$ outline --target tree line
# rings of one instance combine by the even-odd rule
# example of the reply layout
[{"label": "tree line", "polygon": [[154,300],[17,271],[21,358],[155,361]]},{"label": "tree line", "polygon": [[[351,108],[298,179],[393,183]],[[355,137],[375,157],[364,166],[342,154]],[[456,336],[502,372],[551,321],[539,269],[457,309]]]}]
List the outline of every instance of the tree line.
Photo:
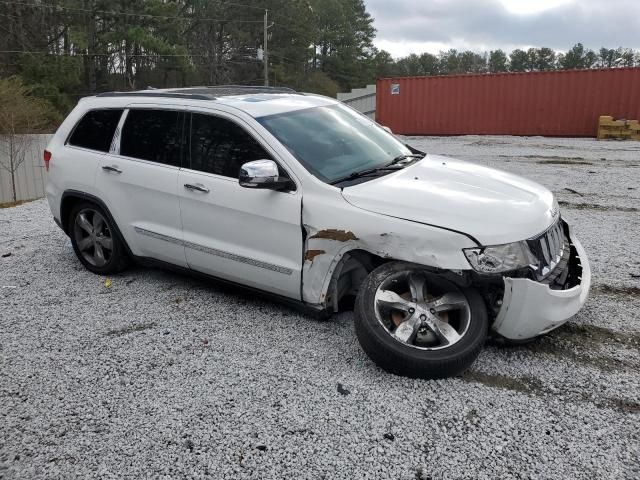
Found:
[{"label": "tree line", "polygon": [[470,51],[459,52],[453,49],[435,55],[430,53],[414,54],[395,60],[385,51],[376,52],[374,59],[376,66],[376,73],[378,77],[401,76],[443,75],[476,73],[526,72],[573,69],[610,68],[640,66],[640,51],[621,47],[615,49],[603,47],[596,52],[578,43],[565,53],[555,51],[548,47],[523,49],[515,49],[508,54],[500,49],[482,53]]}]

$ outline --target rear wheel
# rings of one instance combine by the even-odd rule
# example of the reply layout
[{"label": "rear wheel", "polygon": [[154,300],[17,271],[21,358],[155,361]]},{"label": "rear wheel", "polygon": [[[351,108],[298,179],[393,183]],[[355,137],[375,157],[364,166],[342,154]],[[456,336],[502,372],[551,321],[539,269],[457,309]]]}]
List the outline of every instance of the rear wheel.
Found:
[{"label": "rear wheel", "polygon": [[116,231],[115,227],[102,209],[93,203],[84,202],[77,205],[72,209],[69,219],[69,231],[73,247],[77,257],[86,268],[96,274],[111,274],[121,272],[128,264],[128,258],[124,245]]},{"label": "rear wheel", "polygon": [[487,336],[488,322],[486,308],[481,297],[475,290],[460,287],[438,275],[426,271],[420,267],[402,262],[386,263],[375,270],[367,277],[356,300],[355,317],[356,334],[363,349],[374,362],[387,371],[412,377],[429,378],[440,378],[455,375],[467,369],[477,357]]}]

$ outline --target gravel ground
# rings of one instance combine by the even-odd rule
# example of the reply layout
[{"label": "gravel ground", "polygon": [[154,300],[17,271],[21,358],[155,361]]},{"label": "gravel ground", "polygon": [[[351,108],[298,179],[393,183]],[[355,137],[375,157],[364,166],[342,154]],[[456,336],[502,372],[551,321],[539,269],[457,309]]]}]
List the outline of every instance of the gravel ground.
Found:
[{"label": "gravel ground", "polygon": [[245,293],[158,270],[135,268],[113,278],[111,287],[81,267],[62,232],[55,226],[44,199],[0,212],[0,478],[111,478],[136,477],[349,479],[558,478],[611,479],[640,478],[640,263],[638,259],[640,223],[640,144],[566,139],[493,137],[413,138],[409,142],[428,151],[469,159],[527,176],[551,188],[561,200],[563,214],[574,226],[591,259],[595,286],[587,306],[566,326],[529,346],[507,348],[489,344],[469,373],[459,378],[434,381],[413,380],[389,375],[375,367],[361,351],[354,336],[351,313],[340,314],[328,322],[316,321],[275,303]]}]

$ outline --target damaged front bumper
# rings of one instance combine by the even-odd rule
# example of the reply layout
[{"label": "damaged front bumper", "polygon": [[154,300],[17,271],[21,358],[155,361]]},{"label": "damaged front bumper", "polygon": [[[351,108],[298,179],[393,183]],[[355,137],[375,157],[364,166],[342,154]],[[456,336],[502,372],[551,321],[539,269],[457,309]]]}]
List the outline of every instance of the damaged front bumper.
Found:
[{"label": "damaged front bumper", "polygon": [[524,278],[514,278],[504,277],[504,293],[501,307],[492,328],[498,335],[511,340],[526,340],[548,332],[560,326],[579,311],[587,300],[591,282],[591,274],[586,252],[570,230],[569,235],[571,242],[571,254],[567,268],[572,269],[564,289],[552,289],[549,285]]}]

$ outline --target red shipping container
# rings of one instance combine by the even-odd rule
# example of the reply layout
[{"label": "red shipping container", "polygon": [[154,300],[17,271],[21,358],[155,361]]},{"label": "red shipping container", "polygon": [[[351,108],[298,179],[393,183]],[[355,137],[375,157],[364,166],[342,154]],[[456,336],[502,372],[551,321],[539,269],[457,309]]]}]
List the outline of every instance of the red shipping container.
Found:
[{"label": "red shipping container", "polygon": [[376,117],[378,122],[391,128],[394,133],[409,135],[457,135],[476,134],[596,137],[599,115],[610,115],[616,118],[640,119],[640,68],[617,68],[612,69],[551,71],[543,72],[457,75],[449,76],[387,78],[377,80]]}]

